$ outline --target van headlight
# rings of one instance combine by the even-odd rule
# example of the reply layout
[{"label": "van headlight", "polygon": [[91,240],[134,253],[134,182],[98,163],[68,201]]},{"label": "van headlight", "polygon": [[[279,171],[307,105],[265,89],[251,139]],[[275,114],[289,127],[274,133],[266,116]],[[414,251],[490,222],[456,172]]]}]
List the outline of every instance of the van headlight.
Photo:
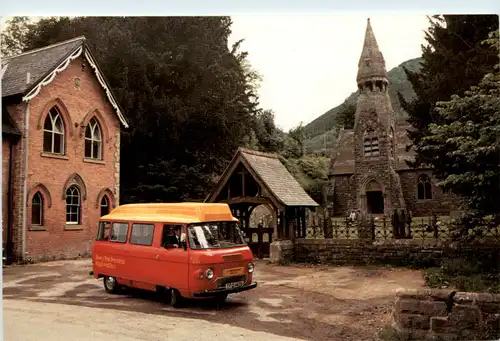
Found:
[{"label": "van headlight", "polygon": [[254,267],[253,263],[249,263],[248,266],[248,272],[251,273],[254,271]]},{"label": "van headlight", "polygon": [[214,277],[214,273],[212,269],[207,269],[206,272],[206,278],[208,279],[212,279]]}]

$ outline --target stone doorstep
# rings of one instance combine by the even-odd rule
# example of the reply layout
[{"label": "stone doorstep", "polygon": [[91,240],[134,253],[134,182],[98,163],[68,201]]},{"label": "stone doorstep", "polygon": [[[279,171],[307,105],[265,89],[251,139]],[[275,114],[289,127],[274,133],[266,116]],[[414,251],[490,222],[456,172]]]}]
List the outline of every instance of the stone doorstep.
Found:
[{"label": "stone doorstep", "polygon": [[445,302],[439,301],[422,301],[410,299],[397,299],[395,306],[396,313],[401,314],[417,314],[429,316],[447,316],[447,306]]}]

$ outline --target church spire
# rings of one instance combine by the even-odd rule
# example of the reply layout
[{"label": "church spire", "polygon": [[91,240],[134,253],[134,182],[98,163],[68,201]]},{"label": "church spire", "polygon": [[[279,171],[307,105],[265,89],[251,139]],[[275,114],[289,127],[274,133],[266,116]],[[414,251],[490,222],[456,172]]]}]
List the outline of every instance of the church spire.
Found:
[{"label": "church spire", "polygon": [[368,17],[363,48],[359,61],[357,79],[358,84],[367,81],[384,80],[387,82],[388,75],[385,66],[385,61],[383,56],[379,49],[369,18]]}]

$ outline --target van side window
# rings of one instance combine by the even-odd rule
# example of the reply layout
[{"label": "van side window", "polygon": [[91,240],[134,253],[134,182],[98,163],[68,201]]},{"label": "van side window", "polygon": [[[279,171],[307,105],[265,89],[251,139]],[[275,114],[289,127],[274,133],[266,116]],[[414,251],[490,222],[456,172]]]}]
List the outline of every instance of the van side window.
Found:
[{"label": "van side window", "polygon": [[153,238],[154,232],[154,224],[133,224],[131,233],[130,242],[132,244],[150,246],[152,245]]},{"label": "van side window", "polygon": [[101,221],[99,224],[96,240],[101,241],[105,241],[109,240],[111,226],[110,222],[107,222]]},{"label": "van side window", "polygon": [[183,225],[174,225],[164,224],[163,227],[162,236],[162,240],[161,244],[163,248],[172,247],[177,244],[179,247],[180,241],[180,233],[182,230]]},{"label": "van side window", "polygon": [[127,239],[128,229],[128,223],[113,223],[110,235],[110,241],[114,242],[125,243]]}]

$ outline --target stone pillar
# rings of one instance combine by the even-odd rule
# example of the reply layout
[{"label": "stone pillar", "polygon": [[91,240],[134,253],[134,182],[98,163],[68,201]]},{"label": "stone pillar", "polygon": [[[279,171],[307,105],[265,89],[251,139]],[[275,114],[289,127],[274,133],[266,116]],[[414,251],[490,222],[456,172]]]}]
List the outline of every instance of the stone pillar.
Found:
[{"label": "stone pillar", "polygon": [[270,261],[273,263],[288,263],[293,261],[294,257],[294,241],[287,239],[289,240],[285,240],[273,241],[270,245]]}]

